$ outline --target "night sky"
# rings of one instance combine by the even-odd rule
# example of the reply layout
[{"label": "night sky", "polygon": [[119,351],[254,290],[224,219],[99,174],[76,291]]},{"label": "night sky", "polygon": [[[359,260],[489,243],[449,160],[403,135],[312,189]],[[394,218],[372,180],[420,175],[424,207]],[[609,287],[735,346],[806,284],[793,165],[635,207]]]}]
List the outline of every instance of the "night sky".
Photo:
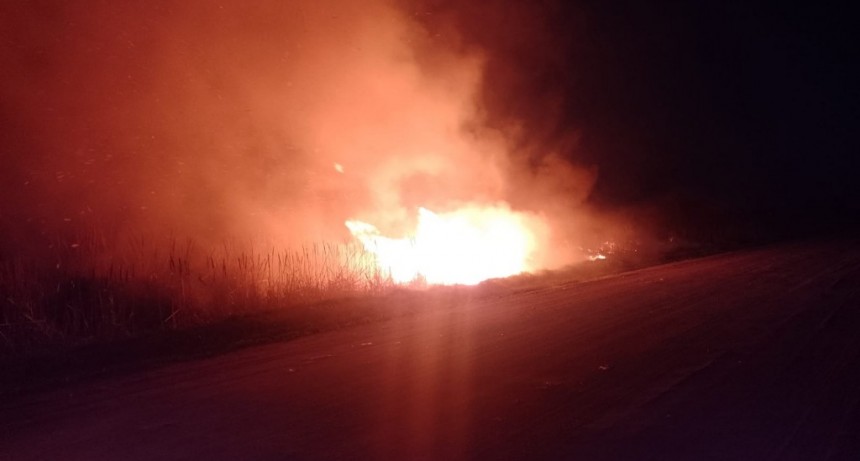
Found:
[{"label": "night sky", "polygon": [[[651,206],[661,209],[669,227],[682,222],[690,226],[737,226],[762,238],[839,231],[857,217],[859,193],[857,175],[858,80],[855,15],[849,10],[821,4],[796,6],[791,2],[557,2],[495,3],[495,8],[483,5],[464,8],[453,1],[436,11],[456,17],[468,39],[492,52],[486,94],[493,114],[532,121],[531,132],[552,140],[576,130],[579,144],[570,155],[578,161],[599,166],[599,178],[590,200],[617,207]],[[541,114],[548,108],[559,112],[555,122],[547,124]],[[511,98],[511,94],[529,94],[529,99]]]}]

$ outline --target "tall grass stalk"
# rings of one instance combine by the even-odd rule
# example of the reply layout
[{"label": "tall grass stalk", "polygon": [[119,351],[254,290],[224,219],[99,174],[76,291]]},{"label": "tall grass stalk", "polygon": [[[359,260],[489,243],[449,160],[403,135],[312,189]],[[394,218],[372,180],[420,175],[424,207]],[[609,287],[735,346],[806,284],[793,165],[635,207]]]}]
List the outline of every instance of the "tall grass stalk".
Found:
[{"label": "tall grass stalk", "polygon": [[117,250],[94,233],[76,237],[74,243],[59,240],[52,245],[49,256],[31,257],[15,256],[0,260],[0,351],[16,353],[47,344],[69,344],[134,336],[154,330],[180,328],[263,309],[287,308],[292,305],[351,295],[379,293],[392,287],[394,282],[377,268],[374,257],[357,244],[314,243],[291,249],[233,248],[227,244],[215,249],[200,249],[193,240],[173,240],[167,245],[160,245],[141,236],[133,238]]}]

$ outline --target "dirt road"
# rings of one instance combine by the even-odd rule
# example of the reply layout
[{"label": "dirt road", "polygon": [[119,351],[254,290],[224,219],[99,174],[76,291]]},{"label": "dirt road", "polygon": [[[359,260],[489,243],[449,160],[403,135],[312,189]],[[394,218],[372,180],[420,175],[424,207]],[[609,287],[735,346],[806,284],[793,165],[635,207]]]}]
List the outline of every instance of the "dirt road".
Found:
[{"label": "dirt road", "polygon": [[1,405],[0,460],[193,459],[214,460],[347,459],[446,459],[719,460],[860,459],[860,248],[836,243],[777,247],[672,264],[587,282],[562,284],[477,300],[464,306],[247,349],[209,359],[57,389]]}]

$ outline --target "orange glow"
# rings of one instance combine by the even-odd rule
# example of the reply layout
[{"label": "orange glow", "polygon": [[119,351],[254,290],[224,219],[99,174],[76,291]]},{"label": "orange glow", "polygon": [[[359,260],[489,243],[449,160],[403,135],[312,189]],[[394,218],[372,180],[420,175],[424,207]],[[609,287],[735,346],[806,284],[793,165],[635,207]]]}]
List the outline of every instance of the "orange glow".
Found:
[{"label": "orange glow", "polygon": [[542,221],[534,216],[513,211],[505,206],[477,206],[471,205],[446,213],[435,213],[425,208],[419,208],[417,225],[414,233],[402,238],[394,238],[383,235],[374,225],[359,220],[350,220],[345,223],[354,237],[360,240],[366,249],[376,256],[378,267],[398,283],[424,281],[429,284],[476,284],[487,279],[514,275],[534,269],[532,260],[543,225]]}]

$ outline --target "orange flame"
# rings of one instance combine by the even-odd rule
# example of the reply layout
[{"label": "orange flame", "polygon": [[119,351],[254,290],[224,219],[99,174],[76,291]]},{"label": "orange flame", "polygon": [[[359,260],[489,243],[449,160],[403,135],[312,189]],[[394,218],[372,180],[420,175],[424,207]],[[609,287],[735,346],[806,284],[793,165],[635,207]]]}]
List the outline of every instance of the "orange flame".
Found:
[{"label": "orange flame", "polygon": [[534,216],[513,211],[505,206],[469,206],[450,212],[437,214],[425,208],[419,208],[417,225],[414,233],[404,238],[385,237],[374,225],[358,220],[346,221],[346,225],[354,237],[361,241],[365,249],[376,256],[376,262],[380,269],[390,275],[395,282],[406,283],[422,280],[429,284],[476,284],[487,279],[514,275],[534,269],[533,257],[536,250],[538,237],[544,226],[541,220]]}]

